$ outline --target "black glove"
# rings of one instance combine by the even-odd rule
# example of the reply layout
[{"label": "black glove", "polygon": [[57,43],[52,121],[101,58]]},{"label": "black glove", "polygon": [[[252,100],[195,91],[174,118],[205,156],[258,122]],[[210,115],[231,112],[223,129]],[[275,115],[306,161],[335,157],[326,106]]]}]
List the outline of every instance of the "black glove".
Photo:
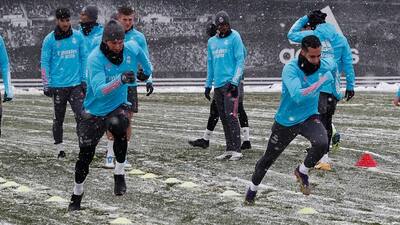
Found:
[{"label": "black glove", "polygon": [[129,72],[123,72],[125,73],[121,74],[121,80],[123,84],[131,84],[135,82],[135,74],[131,71],[127,71]]},{"label": "black glove", "polygon": [[238,97],[238,87],[236,85],[229,83],[227,90],[227,92],[231,94],[231,97],[236,98]]},{"label": "black glove", "polygon": [[215,36],[217,32],[217,28],[215,24],[213,23],[208,23],[206,27],[206,32],[209,37],[211,37]]},{"label": "black glove", "polygon": [[48,88],[44,88],[43,91],[45,96],[49,97],[53,97],[53,95],[54,93],[52,88],[46,87]]},{"label": "black glove", "polygon": [[12,99],[13,98],[8,97],[6,92],[5,91],[4,96],[3,102],[11,101]]},{"label": "black glove", "polygon": [[207,87],[206,86],[204,94],[206,99],[209,99],[207,100],[211,101],[211,95],[210,97],[211,88]]},{"label": "black glove", "polygon": [[327,14],[319,10],[314,10],[316,11],[312,11],[307,17],[308,17],[308,24],[307,22],[306,26],[310,26],[312,30],[314,30],[318,24],[325,23],[325,19],[327,15]]},{"label": "black glove", "polygon": [[149,77],[149,75],[146,75],[143,70],[144,69],[139,69],[137,73],[137,79],[141,81],[146,81]]},{"label": "black glove", "polygon": [[345,94],[346,101],[348,101],[353,98],[355,94],[354,90],[347,90],[346,89]]},{"label": "black glove", "polygon": [[146,86],[146,92],[147,92],[146,96],[150,96],[153,92],[154,91],[153,84],[151,83],[147,83]]}]

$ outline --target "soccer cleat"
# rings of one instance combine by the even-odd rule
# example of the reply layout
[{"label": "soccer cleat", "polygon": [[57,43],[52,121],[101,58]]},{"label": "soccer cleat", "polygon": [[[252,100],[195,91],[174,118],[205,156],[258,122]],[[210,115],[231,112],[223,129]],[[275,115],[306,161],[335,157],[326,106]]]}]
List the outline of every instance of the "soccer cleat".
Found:
[{"label": "soccer cleat", "polygon": [[332,169],[332,167],[330,163],[320,162],[318,162],[316,166],[313,168],[326,171],[331,171]]},{"label": "soccer cleat", "polygon": [[233,153],[232,151],[225,151],[223,154],[216,157],[214,158],[218,160],[223,160],[228,159],[232,157]]},{"label": "soccer cleat", "polygon": [[239,152],[232,152],[232,154],[230,158],[229,157],[229,161],[235,161],[240,160],[243,156],[243,154]]},{"label": "soccer cleat", "polygon": [[64,151],[60,151],[57,157],[59,159],[64,159],[66,157],[66,153]]},{"label": "soccer cleat", "polygon": [[251,145],[250,141],[244,141],[242,144],[240,149],[242,150],[251,149]]},{"label": "soccer cleat", "polygon": [[301,192],[305,195],[309,195],[310,193],[310,191],[308,179],[308,175],[304,174],[299,171],[299,165],[295,170],[295,172],[294,173],[297,179],[297,180],[300,184],[300,188]]},{"label": "soccer cleat", "polygon": [[115,166],[114,161],[114,157],[110,156],[107,156],[105,160],[105,163],[103,167],[107,169],[113,169]]},{"label": "soccer cleat", "polygon": [[254,205],[255,203],[255,199],[257,192],[258,191],[253,191],[249,188],[248,187],[244,203],[246,205]]},{"label": "soccer cleat", "polygon": [[340,143],[340,135],[339,133],[335,133],[332,137],[331,142],[332,140],[332,151],[334,152],[339,150],[340,146],[339,147]]},{"label": "soccer cleat", "polygon": [[118,196],[124,195],[125,194],[127,189],[125,181],[125,175],[118,175],[114,174],[114,194]]},{"label": "soccer cleat", "polygon": [[208,148],[209,146],[209,140],[206,140],[202,138],[201,139],[197,139],[193,141],[190,141],[188,142],[191,146],[196,147],[200,147],[204,149]]},{"label": "soccer cleat", "polygon": [[125,164],[124,167],[127,168],[132,168],[132,165],[128,162],[127,158],[124,163]]},{"label": "soccer cleat", "polygon": [[82,195],[76,195],[74,194],[71,196],[71,200],[68,207],[68,211],[72,211],[81,210],[81,201],[83,196],[83,192]]}]

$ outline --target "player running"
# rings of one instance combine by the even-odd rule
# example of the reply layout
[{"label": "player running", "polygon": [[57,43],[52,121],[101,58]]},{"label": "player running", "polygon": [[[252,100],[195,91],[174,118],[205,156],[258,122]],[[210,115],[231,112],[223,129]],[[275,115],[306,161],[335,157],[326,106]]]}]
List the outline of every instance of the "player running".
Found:
[{"label": "player running", "polygon": [[83,106],[81,125],[79,127],[79,145],[80,149],[79,156],[75,169],[75,184],[71,201],[68,207],[69,211],[80,210],[82,197],[84,192],[84,182],[89,172],[89,166],[94,156],[96,147],[99,141],[107,130],[114,136],[114,142],[113,149],[115,154],[116,162],[114,173],[114,195],[122,195],[126,193],[125,172],[124,168],[127,150],[129,119],[129,103],[127,100],[127,85],[135,82],[138,62],[143,66],[143,76],[149,77],[152,72],[152,67],[144,51],[134,42],[124,43],[125,31],[118,21],[112,20],[105,25],[102,39],[103,41],[99,47],[93,50],[88,59],[88,65],[87,94]]},{"label": "player running", "polygon": [[[331,170],[331,163],[328,155],[330,143],[332,139],[333,128],[332,119],[336,109],[337,102],[341,100],[344,97],[340,93],[340,75],[343,71],[346,76],[346,88],[345,97],[348,102],[354,95],[355,76],[354,72],[351,49],[345,36],[337,32],[334,26],[330,23],[326,23],[325,19],[327,15],[319,10],[311,12],[308,16],[304,16],[297,20],[288,33],[289,40],[300,43],[303,38],[309,35],[316,35],[320,40],[322,44],[322,57],[324,58],[329,57],[334,58],[337,64],[338,72],[332,72],[336,83],[336,86],[325,85],[321,91],[319,99],[319,105],[318,109],[320,114],[320,119],[327,131],[328,139],[328,147],[324,155],[316,166],[317,169],[327,170]],[[337,145],[340,136],[336,135],[334,144]]]},{"label": "player running", "polygon": [[304,162],[295,169],[294,173],[300,183],[300,189],[303,194],[309,195],[310,191],[308,171],[315,166],[319,159],[323,156],[328,144],[326,130],[320,120],[318,113],[318,105],[319,93],[325,85],[334,85],[333,77],[331,73],[335,68],[336,64],[332,58],[325,58],[321,59],[321,43],[316,36],[312,35],[302,39],[301,46],[301,51],[299,57],[292,60],[284,66],[282,73],[282,91],[280,104],[275,117],[275,121],[272,127],[272,132],[268,142],[267,148],[264,154],[258,161],[255,168],[250,185],[247,191],[245,201],[246,204],[253,204],[257,193],[258,186],[261,182],[269,168],[295,137],[300,134],[310,141],[312,146],[308,152]]}]

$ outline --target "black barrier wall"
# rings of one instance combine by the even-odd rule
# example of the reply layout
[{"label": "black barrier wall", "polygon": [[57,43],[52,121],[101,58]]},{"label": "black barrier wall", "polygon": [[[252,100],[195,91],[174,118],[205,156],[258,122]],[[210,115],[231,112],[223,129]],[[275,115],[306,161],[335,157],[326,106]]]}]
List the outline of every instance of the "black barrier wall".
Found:
[{"label": "black barrier wall", "polygon": [[205,25],[217,11],[224,9],[230,14],[233,28],[240,32],[248,50],[249,54],[246,63],[246,77],[279,77],[283,64],[295,56],[298,46],[290,44],[285,36],[293,23],[300,17],[315,9],[321,9],[329,6],[339,27],[348,38],[353,51],[353,57],[355,65],[356,76],[395,76],[399,74],[400,62],[398,55],[400,30],[398,26],[400,22],[400,0],[377,0],[365,1],[353,0],[319,1],[271,0],[267,1],[257,0],[224,0],[216,1],[194,0],[145,0],[123,1],[102,0],[92,1],[88,0],[80,1],[48,1],[44,0],[22,1],[0,0],[0,33],[5,40],[11,61],[12,78],[40,78],[40,53],[41,43],[45,35],[53,29],[54,23],[51,19],[55,8],[62,6],[69,7],[73,12],[73,24],[78,25],[78,13],[82,7],[89,4],[96,4],[100,10],[100,21],[104,22],[118,6],[127,4],[134,7],[138,16],[136,23],[137,29],[143,32],[148,40],[151,58],[155,69],[154,76],[160,78],[205,77],[206,63],[206,44]]}]

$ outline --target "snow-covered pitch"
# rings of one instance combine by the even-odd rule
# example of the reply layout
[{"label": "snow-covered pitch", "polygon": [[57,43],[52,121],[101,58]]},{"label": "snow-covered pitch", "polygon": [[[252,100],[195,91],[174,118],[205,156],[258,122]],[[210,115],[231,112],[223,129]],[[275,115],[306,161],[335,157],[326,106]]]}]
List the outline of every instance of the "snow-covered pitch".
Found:
[{"label": "snow-covered pitch", "polygon": [[[75,164],[78,151],[78,145],[72,112],[68,109],[64,127],[64,135],[67,157],[64,161],[57,160],[51,132],[53,110],[51,99],[40,95],[17,95],[13,102],[4,104],[2,135],[0,139],[0,224],[107,224],[120,221],[133,224],[400,224],[400,158],[399,123],[400,109],[390,105],[394,94],[382,93],[357,93],[353,101],[339,103],[333,122],[341,135],[341,149],[331,155],[334,168],[332,172],[311,171],[310,179],[312,190],[311,196],[303,196],[293,174],[294,169],[304,158],[309,143],[302,137],[296,138],[270,169],[263,181],[255,206],[243,206],[244,193],[257,161],[265,151],[275,111],[279,103],[279,93],[245,94],[245,107],[249,118],[251,138],[253,149],[245,152],[242,160],[235,162],[220,162],[213,159],[224,151],[224,137],[220,123],[216,128],[208,149],[191,148],[186,141],[202,137],[206,125],[210,104],[200,93],[194,94],[182,93],[176,94],[156,93],[149,97],[140,94],[139,113],[134,115],[132,140],[128,152],[128,159],[136,170],[127,175],[128,193],[121,197],[114,196],[112,170],[102,169],[106,144],[105,139],[100,142],[85,185],[85,193],[82,204],[84,211],[67,213],[67,206],[73,186]],[[376,169],[364,169],[353,166],[364,151],[369,151],[378,164]]]}]

